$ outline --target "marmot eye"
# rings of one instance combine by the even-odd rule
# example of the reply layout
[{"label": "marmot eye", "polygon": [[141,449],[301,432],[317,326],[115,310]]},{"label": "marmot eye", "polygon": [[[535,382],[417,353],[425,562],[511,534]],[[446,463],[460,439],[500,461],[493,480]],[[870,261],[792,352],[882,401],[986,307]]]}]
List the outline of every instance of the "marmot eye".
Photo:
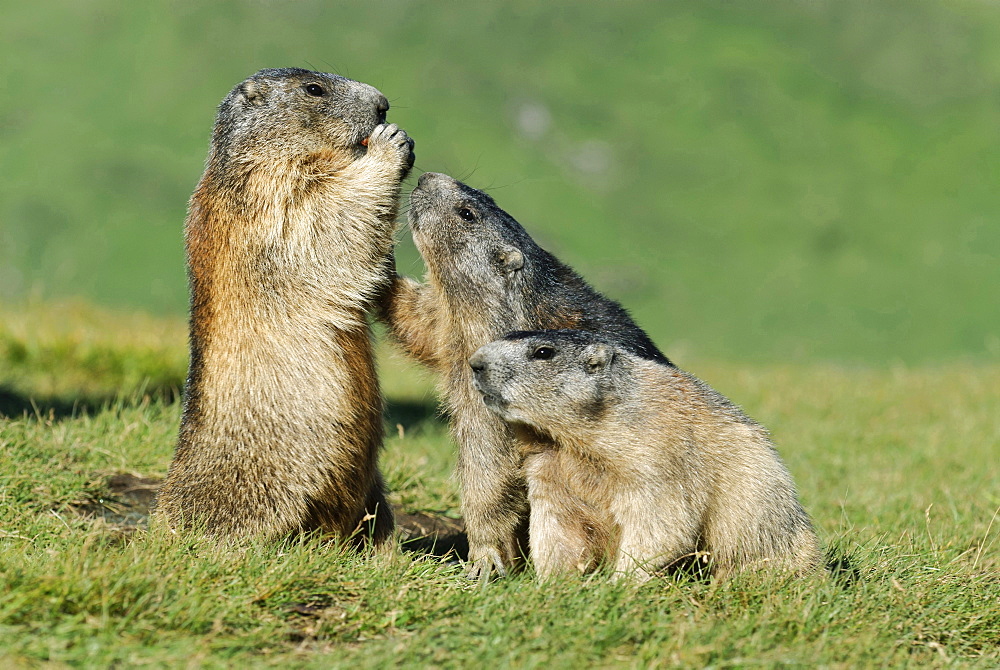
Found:
[{"label": "marmot eye", "polygon": [[466,208],[460,208],[457,213],[462,220],[472,222],[475,218],[475,214],[470,209]]},{"label": "marmot eye", "polygon": [[554,356],[555,352],[553,348],[545,346],[539,346],[531,353],[531,358],[537,360],[546,360],[550,359]]},{"label": "marmot eye", "polygon": [[305,90],[309,95],[318,97],[324,95],[325,91],[322,87],[316,84],[308,84],[305,88]]}]

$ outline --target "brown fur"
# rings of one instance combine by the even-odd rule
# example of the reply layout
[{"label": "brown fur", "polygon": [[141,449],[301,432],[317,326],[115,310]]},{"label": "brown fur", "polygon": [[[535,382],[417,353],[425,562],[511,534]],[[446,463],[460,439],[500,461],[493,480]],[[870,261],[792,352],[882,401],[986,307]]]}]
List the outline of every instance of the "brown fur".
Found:
[{"label": "brown fur", "polygon": [[375,88],[334,75],[290,69],[261,71],[235,88],[221,104],[206,169],[193,195],[185,228],[191,297],[190,339],[191,355],[179,441],[155,511],[175,527],[194,524],[222,541],[257,535],[272,538],[318,528],[344,537],[370,535],[378,543],[391,533],[393,522],[376,461],[382,438],[382,406],[366,312],[388,281],[399,186],[413,162],[412,142],[397,126],[383,124],[388,102]]},{"label": "brown fur", "polygon": [[570,327],[603,332],[625,347],[651,358],[669,363],[620,305],[595,292],[573,271],[534,243],[526,231],[486,194],[442,174],[425,173],[411,195],[409,218],[415,242],[427,266],[427,281],[423,285],[405,277],[396,279],[385,303],[383,317],[395,339],[408,353],[440,373],[442,392],[459,452],[457,474],[462,490],[462,508],[469,539],[470,577],[516,569],[527,548],[528,494],[521,467],[521,457],[509,427],[486,409],[473,386],[467,358],[479,347],[513,330]]},{"label": "brown fur", "polygon": [[819,546],[808,517],[799,502],[792,480],[763,428],[703,382],[678,369],[638,357],[591,334],[578,331],[545,331],[533,333],[516,333],[480,348],[469,361],[486,405],[519,432],[531,431],[546,437],[535,442],[548,445],[525,455],[524,467],[531,511],[530,552],[537,571],[543,578],[562,571],[587,570],[603,563],[618,573],[644,577],[695,553],[709,559],[713,574],[724,575],[750,567],[774,567],[804,573],[814,570],[820,562]]}]

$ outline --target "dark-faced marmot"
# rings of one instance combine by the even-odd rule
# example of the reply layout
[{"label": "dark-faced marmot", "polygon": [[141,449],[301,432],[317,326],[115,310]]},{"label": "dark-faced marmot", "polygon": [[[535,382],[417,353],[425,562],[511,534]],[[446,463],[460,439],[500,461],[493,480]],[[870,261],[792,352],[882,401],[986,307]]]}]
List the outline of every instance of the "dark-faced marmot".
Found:
[{"label": "dark-faced marmot", "polygon": [[538,574],[543,578],[558,572],[610,565],[615,572],[643,577],[697,552],[709,560],[713,573],[721,576],[746,567],[774,567],[805,573],[817,567],[820,557],[817,539],[787,471],[764,430],[737,407],[701,381],[679,369],[642,358],[589,332],[565,330],[515,333],[482,347],[469,359],[476,386],[490,410],[518,431],[533,435],[523,456],[530,508],[530,554]]},{"label": "dark-faced marmot", "polygon": [[391,277],[391,252],[400,183],[413,164],[412,140],[393,124],[385,125],[388,100],[373,87],[335,75],[296,69],[271,69],[258,72],[234,88],[220,105],[205,171],[191,199],[185,231],[190,291],[190,362],[179,441],[155,510],[173,526],[194,523],[221,540],[248,536],[279,537],[302,530],[319,529],[345,536],[370,534],[377,543],[392,532],[392,513],[385,500],[377,460],[382,437],[382,402],[376,377],[366,313]]},{"label": "dark-faced marmot", "polygon": [[513,330],[571,328],[595,331],[638,356],[669,365],[666,358],[619,304],[598,294],[575,272],[538,246],[516,220],[497,206],[491,197],[442,174],[424,173],[410,197],[409,221],[415,243],[428,269],[425,285],[403,277],[395,280],[382,314],[394,338],[406,351],[441,374],[443,395],[459,450],[458,475],[469,542],[470,576],[487,575],[494,569],[501,574],[518,562],[525,544],[528,510],[520,460],[509,427],[486,409],[473,386],[468,358],[477,348]]}]

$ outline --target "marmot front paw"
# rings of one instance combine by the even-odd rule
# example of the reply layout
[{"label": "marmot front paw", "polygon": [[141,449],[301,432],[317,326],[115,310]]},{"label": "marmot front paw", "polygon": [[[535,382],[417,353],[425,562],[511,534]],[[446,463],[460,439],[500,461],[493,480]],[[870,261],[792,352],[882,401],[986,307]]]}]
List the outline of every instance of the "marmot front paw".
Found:
[{"label": "marmot front paw", "polygon": [[401,180],[406,178],[415,161],[414,142],[405,131],[400,129],[395,123],[377,125],[368,140],[368,149],[370,153],[376,151],[385,151],[388,160],[392,160],[399,163],[401,174]]}]

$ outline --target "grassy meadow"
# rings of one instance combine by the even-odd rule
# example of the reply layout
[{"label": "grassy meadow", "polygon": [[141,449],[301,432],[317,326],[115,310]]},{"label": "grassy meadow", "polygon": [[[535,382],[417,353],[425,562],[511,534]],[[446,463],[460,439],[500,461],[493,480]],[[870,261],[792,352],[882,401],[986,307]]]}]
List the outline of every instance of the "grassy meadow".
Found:
[{"label": "grassy meadow", "polygon": [[[6,4],[0,29],[5,88],[0,100],[0,573],[0,667],[787,667],[999,667],[1000,663],[1000,243],[1000,6],[984,0],[829,0],[497,3],[176,1],[54,2]],[[629,309],[669,357],[725,394],[769,428],[838,571],[829,578],[713,581],[681,576],[638,585],[612,584],[601,574],[539,585],[529,573],[483,585],[465,580],[450,548],[462,549],[452,441],[437,411],[432,378],[383,345],[380,366],[387,403],[384,467],[402,532],[400,551],[356,555],[316,536],[231,554],[146,526],[149,505],[172,457],[187,359],[182,234],[186,202],[202,168],[216,105],[233,85],[261,67],[300,66],[337,72],[380,87],[393,104],[388,116],[416,139],[416,170],[444,171],[488,191],[544,245]],[[423,270],[404,227],[397,256],[401,272],[419,276]]]},{"label": "grassy meadow", "polygon": [[388,434],[383,463],[401,523],[408,534],[437,533],[441,547],[414,540],[393,554],[357,555],[315,538],[222,554],[192,538],[172,538],[143,525],[153,490],[168,468],[179,417],[176,392],[184,371],[183,321],[121,315],[75,305],[4,311],[14,325],[0,332],[0,362],[10,373],[1,391],[6,418],[0,418],[0,663],[5,667],[67,666],[272,667],[692,667],[817,665],[824,666],[995,667],[1000,661],[1000,392],[998,365],[851,368],[821,364],[738,364],[693,360],[683,364],[725,392],[771,429],[833,562],[848,566],[834,577],[805,580],[706,582],[681,576],[637,586],[610,583],[601,574],[540,585],[528,574],[484,586],[467,580],[446,550],[460,529],[450,440],[435,411],[430,381],[389,349],[382,351]]}]

